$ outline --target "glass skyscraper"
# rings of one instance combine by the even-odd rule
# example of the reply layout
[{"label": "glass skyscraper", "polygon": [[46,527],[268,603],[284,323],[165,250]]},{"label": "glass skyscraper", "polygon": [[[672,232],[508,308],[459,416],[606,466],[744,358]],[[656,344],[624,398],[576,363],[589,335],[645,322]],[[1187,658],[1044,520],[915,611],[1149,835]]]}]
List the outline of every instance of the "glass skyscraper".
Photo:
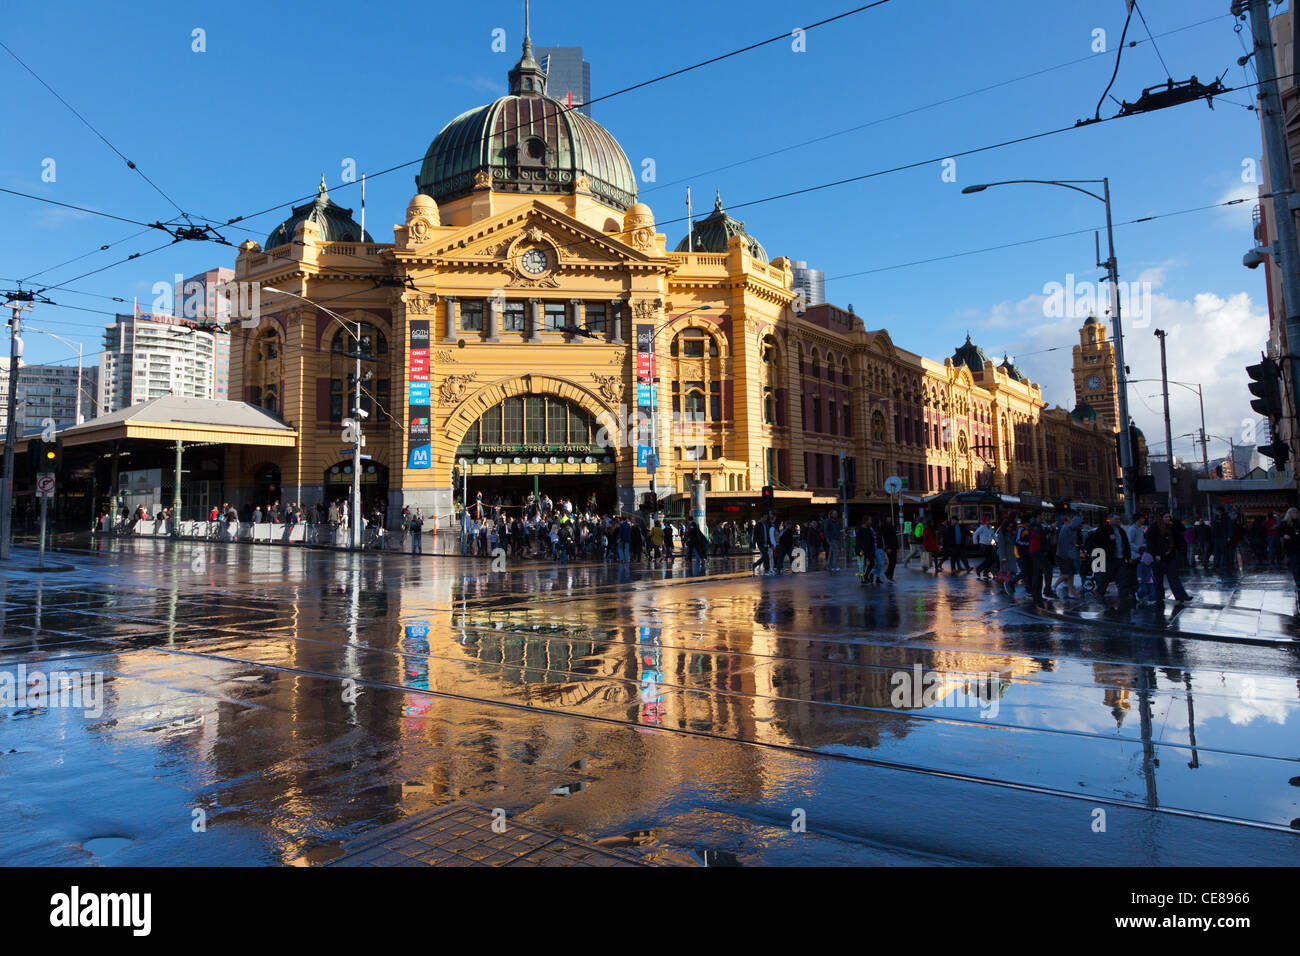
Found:
[{"label": "glass skyscraper", "polygon": [[590,64],[582,58],[582,46],[570,47],[538,47],[536,51],[537,59],[547,75],[547,95],[566,104],[571,103],[590,118],[592,114],[589,103],[591,96]]}]

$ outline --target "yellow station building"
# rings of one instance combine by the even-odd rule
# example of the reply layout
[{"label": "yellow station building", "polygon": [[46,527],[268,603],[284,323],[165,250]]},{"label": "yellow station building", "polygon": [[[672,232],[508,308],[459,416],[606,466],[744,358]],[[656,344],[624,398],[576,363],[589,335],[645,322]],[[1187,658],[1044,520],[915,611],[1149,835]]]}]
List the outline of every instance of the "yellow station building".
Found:
[{"label": "yellow station building", "polygon": [[[868,331],[859,316],[828,304],[802,309],[786,256],[773,257],[724,208],[721,200],[677,243],[656,229],[653,209],[638,201],[634,170],[611,132],[546,94],[547,79],[525,37],[522,57],[509,73],[509,94],[450,120],[429,146],[412,198],[390,242],[375,242],[324,189],[277,227],[264,244],[242,244],[234,281],[282,290],[262,294],[260,321],[234,328],[230,394],[276,414],[298,431],[294,448],[233,446],[226,454],[225,492],[233,502],[282,500],[310,505],[349,493],[352,461],[341,431],[352,407],[353,333],[299,295],[361,326],[365,453],[361,484],[366,502],[448,516],[467,478],[470,498],[518,497],[535,488],[582,503],[594,492],[601,511],[636,508],[653,483],[660,496],[684,492],[697,474],[707,483],[710,508],[756,499],[763,484],[775,485],[779,505],[831,505],[845,460],[858,504],[885,503],[884,479],[898,474],[916,494],[981,486],[1112,505],[1116,495],[1114,421],[1100,420],[1081,395],[1074,413],[1046,406],[1040,391],[1009,360],[997,365],[968,340],[940,362],[897,348],[885,330]],[[1114,380],[1089,361],[1084,379]]]}]

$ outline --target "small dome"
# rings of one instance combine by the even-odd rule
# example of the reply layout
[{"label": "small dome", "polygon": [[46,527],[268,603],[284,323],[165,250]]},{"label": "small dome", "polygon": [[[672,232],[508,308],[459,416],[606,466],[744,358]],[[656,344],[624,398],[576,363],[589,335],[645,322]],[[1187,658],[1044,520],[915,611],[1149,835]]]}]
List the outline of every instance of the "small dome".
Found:
[{"label": "small dome", "polygon": [[1092,325],[1100,325],[1098,318],[1094,315],[1089,315],[1085,322],[1085,326]]},{"label": "small dome", "polygon": [[982,349],[972,343],[969,333],[967,333],[965,343],[956,349],[951,359],[954,366],[965,365],[973,374],[979,374],[983,372],[985,363],[989,361]]},{"label": "small dome", "polygon": [[1080,422],[1093,422],[1097,420],[1097,413],[1087,402],[1080,400],[1076,406],[1070,413],[1071,417]]},{"label": "small dome", "polygon": [[1004,352],[1004,361],[997,367],[1006,373],[1009,378],[1021,383],[1027,383],[1028,379],[1014,363],[1010,359]]},{"label": "small dome", "polygon": [[690,237],[684,238],[677,244],[675,251],[680,252],[690,251],[716,253],[726,252],[729,240],[734,236],[740,236],[746,243],[752,256],[762,262],[768,262],[768,256],[762,245],[745,231],[745,223],[732,218],[724,211],[719,191],[716,195],[714,211],[708,217],[694,222]]},{"label": "small dome", "polygon": [[274,229],[267,238],[264,248],[268,249],[292,243],[298,225],[306,221],[312,221],[319,227],[321,242],[373,242],[368,234],[363,235],[361,228],[352,218],[352,210],[340,207],[329,199],[324,174],[322,174],[316,198],[311,202],[293,208],[291,215]]},{"label": "small dome", "polygon": [[440,214],[437,204],[429,197],[422,193],[417,193],[408,204],[406,211],[406,221],[410,224],[413,220],[422,219],[426,220],[433,226],[441,225]]}]

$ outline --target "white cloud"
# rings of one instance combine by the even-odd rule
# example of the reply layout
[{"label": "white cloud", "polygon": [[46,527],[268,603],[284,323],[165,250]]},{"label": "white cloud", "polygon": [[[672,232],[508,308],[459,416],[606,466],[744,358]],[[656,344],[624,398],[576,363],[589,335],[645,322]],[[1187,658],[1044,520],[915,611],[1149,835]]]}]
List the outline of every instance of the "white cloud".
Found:
[{"label": "white cloud", "polygon": [[[1268,320],[1265,308],[1244,291],[1225,297],[1207,291],[1185,301],[1155,291],[1162,266],[1149,270],[1150,294],[1137,295],[1125,315],[1125,360],[1133,380],[1130,386],[1130,413],[1145,434],[1153,452],[1164,452],[1164,429],[1160,383],[1159,341],[1153,333],[1157,327],[1166,331],[1168,373],[1171,380],[1201,384],[1204,395],[1206,432],[1245,443],[1242,420],[1255,418],[1249,406],[1245,366],[1257,362],[1267,336]],[[1072,346],[1078,343],[1082,317],[1071,314],[1058,318],[1045,316],[1046,295],[1031,295],[1017,302],[999,302],[988,309],[984,321],[973,323],[972,338],[997,360],[1008,351],[1031,380],[1041,384],[1046,402],[1073,408]],[[1170,408],[1175,454],[1192,458],[1195,449],[1190,440],[1176,437],[1200,428],[1200,408],[1195,390],[1170,385]],[[1226,443],[1211,441],[1210,458],[1227,454]]]}]

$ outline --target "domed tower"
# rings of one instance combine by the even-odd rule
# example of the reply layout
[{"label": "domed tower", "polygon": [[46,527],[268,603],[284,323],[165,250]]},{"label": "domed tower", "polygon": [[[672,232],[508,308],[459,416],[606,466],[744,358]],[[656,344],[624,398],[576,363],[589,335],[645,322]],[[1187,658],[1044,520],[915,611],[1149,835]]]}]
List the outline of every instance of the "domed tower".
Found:
[{"label": "domed tower", "polygon": [[373,241],[353,219],[351,209],[342,208],[329,199],[324,174],[322,174],[316,198],[311,202],[293,208],[291,215],[277,226],[268,236],[264,248],[269,249],[291,243],[299,226],[304,223],[312,223],[316,228],[316,239],[323,242],[369,242]]},{"label": "domed tower", "polygon": [[584,114],[547,95],[547,75],[534,56],[526,18],[522,56],[509,73],[509,94],[487,105],[467,111],[449,122],[431,143],[415,181],[419,191],[431,197],[441,208],[482,188],[507,193],[588,195],[605,206],[624,212],[637,201],[637,183],[632,167],[620,145],[606,129]]},{"label": "domed tower", "polygon": [[978,376],[983,373],[985,364],[989,359],[981,348],[972,343],[969,333],[967,333],[964,344],[956,349],[951,359],[954,366],[966,365],[973,375]]},{"label": "domed tower", "polygon": [[734,236],[740,236],[745,242],[751,255],[761,262],[768,263],[768,256],[762,245],[745,231],[745,223],[728,216],[723,207],[719,191],[716,195],[714,210],[708,217],[694,222],[690,237],[684,237],[676,246],[675,252],[696,252],[723,253],[727,251],[729,240]]},{"label": "domed tower", "polygon": [[1086,405],[1104,427],[1117,431],[1119,427],[1119,402],[1114,344],[1108,341],[1107,328],[1096,316],[1089,316],[1080,330],[1080,344],[1073,347],[1073,373],[1077,405]]}]

